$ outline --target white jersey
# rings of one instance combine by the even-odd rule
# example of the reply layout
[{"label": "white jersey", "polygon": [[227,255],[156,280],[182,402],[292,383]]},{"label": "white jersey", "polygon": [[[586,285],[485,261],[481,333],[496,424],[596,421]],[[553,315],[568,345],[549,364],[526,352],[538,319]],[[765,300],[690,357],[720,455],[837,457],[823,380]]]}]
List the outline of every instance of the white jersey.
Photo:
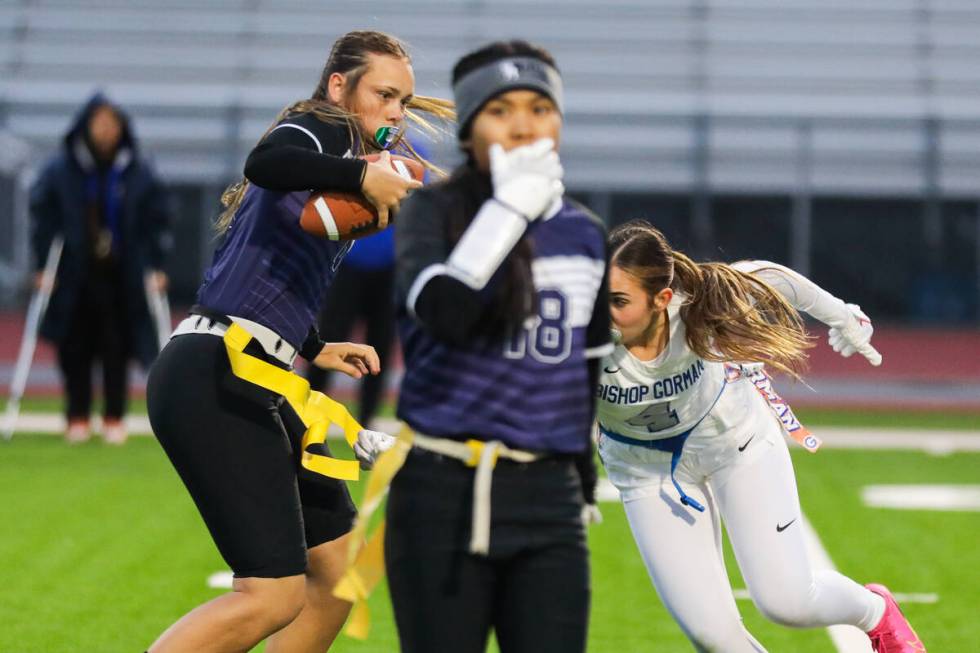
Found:
[{"label": "white jersey", "polygon": [[[620,493],[630,527],[659,596],[697,650],[723,650],[729,653],[757,653],[766,651],[745,629],[732,596],[721,548],[722,520],[755,604],[769,618],[798,628],[847,623],[867,631],[880,622],[884,603],[866,589],[833,571],[812,571],[806,555],[797,490],[791,461],[782,435],[788,419],[764,396],[771,386],[755,386],[752,376],[732,374],[726,385],[725,365],[703,361],[685,344],[686,329],[678,314],[682,299],[676,297],[668,307],[669,341],[664,351],[651,362],[639,361],[620,345],[603,362],[597,418],[605,430],[639,440],[655,441],[694,430],[680,449],[636,445],[600,435],[597,448],[609,479]],[[839,329],[853,319],[845,304],[787,268],[763,261],[737,263],[737,268],[764,279],[797,308]],[[683,516],[681,504],[695,508]]]},{"label": "white jersey", "polygon": [[[603,360],[598,389],[597,416],[600,427],[610,432],[639,440],[658,440],[675,436],[697,427],[696,436],[715,436],[742,428],[750,412],[758,403],[752,383],[745,379],[726,384],[725,363],[704,361],[690,349],[686,341],[686,327],[678,313],[687,296],[677,291],[667,309],[670,334],[666,348],[653,361],[640,361],[620,344]],[[766,261],[740,261],[731,267],[752,274],[768,283],[798,310],[803,311],[831,326],[842,328],[852,317],[844,302],[823,290],[801,275],[780,265]]]},{"label": "white jersey", "polygon": [[677,292],[667,308],[670,335],[666,348],[652,361],[640,361],[620,343],[602,362],[602,371],[597,392],[598,398],[597,416],[601,429],[639,440],[653,440],[669,438],[688,431],[700,423],[718,401],[725,388],[726,378],[724,363],[705,361],[690,349],[686,341],[686,327],[678,312],[687,297]]}]

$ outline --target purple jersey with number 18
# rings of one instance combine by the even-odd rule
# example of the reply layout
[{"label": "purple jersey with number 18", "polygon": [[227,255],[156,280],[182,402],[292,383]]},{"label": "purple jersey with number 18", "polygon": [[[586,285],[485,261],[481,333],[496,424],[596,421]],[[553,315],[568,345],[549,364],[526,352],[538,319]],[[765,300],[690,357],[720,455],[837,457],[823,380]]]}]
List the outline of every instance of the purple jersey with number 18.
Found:
[{"label": "purple jersey with number 18", "polygon": [[594,398],[588,378],[587,359],[609,353],[608,333],[598,342],[588,334],[595,311],[608,311],[608,306],[595,306],[605,271],[605,231],[592,215],[567,200],[554,216],[534,222],[525,237],[532,239],[532,269],[537,298],[537,316],[505,342],[473,342],[461,348],[433,338],[406,310],[402,299],[399,322],[406,368],[400,391],[398,416],[418,432],[445,438],[499,440],[508,446],[527,450],[569,453],[583,452],[587,444]]}]

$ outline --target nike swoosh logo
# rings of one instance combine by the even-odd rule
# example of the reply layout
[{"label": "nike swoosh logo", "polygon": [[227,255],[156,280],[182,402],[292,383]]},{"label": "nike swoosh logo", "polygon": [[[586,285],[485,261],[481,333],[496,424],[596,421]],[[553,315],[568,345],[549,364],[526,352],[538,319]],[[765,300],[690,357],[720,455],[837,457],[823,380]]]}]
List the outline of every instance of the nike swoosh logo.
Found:
[{"label": "nike swoosh logo", "polygon": [[604,372],[611,374],[612,374],[616,373],[620,371],[619,367],[612,368],[608,367],[604,367]]},{"label": "nike swoosh logo", "polygon": [[924,645],[919,641],[915,641],[915,642],[906,640],[906,643],[916,651],[924,653],[926,652]]},{"label": "nike swoosh logo", "polygon": [[795,519],[794,519],[782,526],[780,526],[777,522],[776,531],[778,532],[782,532],[787,528],[793,523],[797,520]]},{"label": "nike swoosh logo", "polygon": [[754,433],[745,443],[738,447],[738,452],[743,452],[744,450],[752,440],[754,437]]}]

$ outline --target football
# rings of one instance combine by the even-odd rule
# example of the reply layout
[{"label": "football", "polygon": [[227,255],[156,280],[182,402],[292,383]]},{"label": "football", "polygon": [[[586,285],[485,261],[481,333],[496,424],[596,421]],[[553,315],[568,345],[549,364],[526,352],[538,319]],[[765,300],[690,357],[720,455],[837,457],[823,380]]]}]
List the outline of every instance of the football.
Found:
[{"label": "football", "polygon": [[[378,231],[378,216],[375,208],[361,193],[329,192],[312,192],[303,208],[300,218],[300,225],[303,230],[313,235],[334,240],[350,240],[370,235]],[[393,169],[407,179],[423,180],[425,169],[423,165],[414,159],[392,154],[391,163]],[[361,157],[370,162],[378,161],[380,154],[374,154]]]}]

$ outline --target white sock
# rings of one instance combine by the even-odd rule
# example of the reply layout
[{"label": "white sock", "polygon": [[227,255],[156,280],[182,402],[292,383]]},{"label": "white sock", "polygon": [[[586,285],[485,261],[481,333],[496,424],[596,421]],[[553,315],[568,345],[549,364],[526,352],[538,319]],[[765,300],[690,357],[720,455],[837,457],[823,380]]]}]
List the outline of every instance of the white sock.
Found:
[{"label": "white sock", "polygon": [[877,594],[868,590],[872,597],[872,604],[873,606],[871,611],[862,622],[856,625],[866,632],[869,632],[879,625],[883,617],[886,608],[886,604],[884,598]]}]

